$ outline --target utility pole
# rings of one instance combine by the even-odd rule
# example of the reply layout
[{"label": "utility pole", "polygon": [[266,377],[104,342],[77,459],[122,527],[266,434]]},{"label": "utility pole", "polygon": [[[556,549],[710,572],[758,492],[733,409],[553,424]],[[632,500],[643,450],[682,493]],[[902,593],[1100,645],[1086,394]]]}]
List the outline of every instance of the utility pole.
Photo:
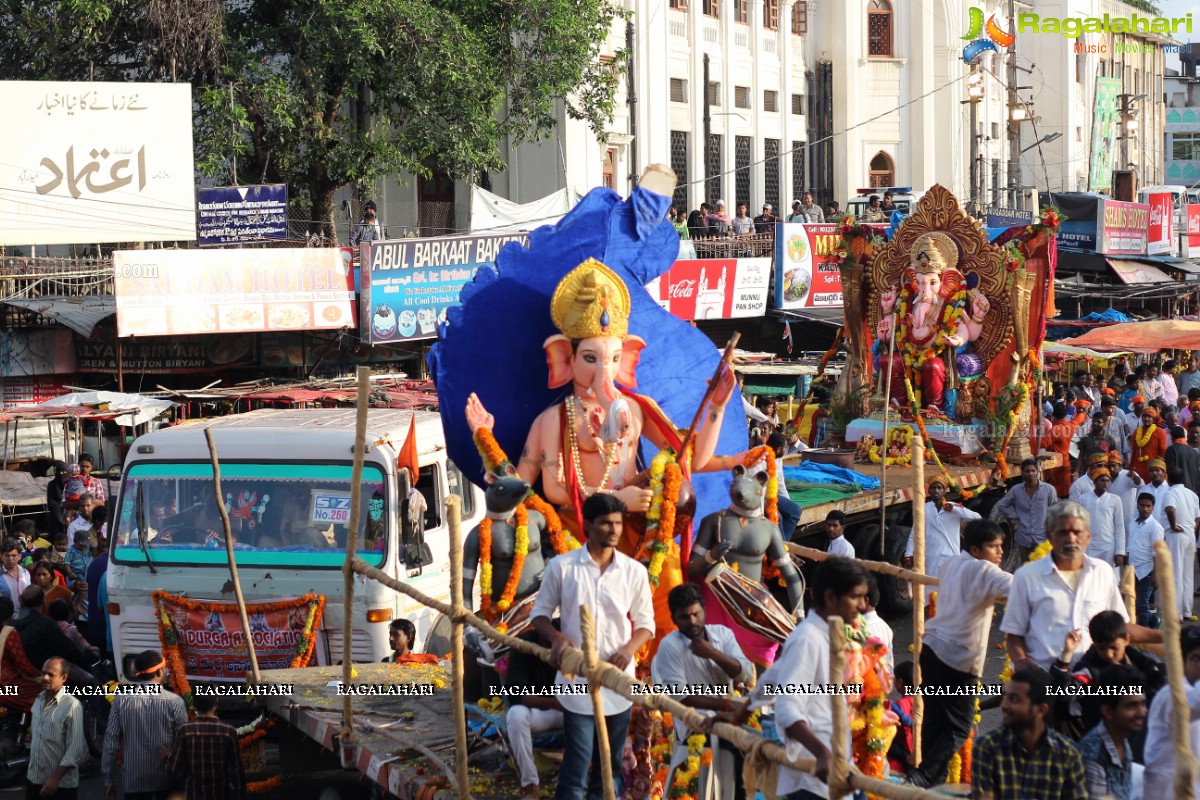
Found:
[{"label": "utility pole", "polygon": [[980,196],[980,162],[978,124],[978,106],[985,93],[984,88],[982,71],[973,65],[970,69],[967,79],[967,99],[961,102],[969,104],[970,152],[970,200],[969,204],[972,214],[979,216],[981,203]]},{"label": "utility pole", "polygon": [[630,186],[636,186],[640,173],[637,154],[636,97],[635,70],[634,39],[634,24],[632,20],[627,23],[626,34],[627,63],[626,67],[627,83],[627,100],[629,119],[630,147]]},{"label": "utility pole", "polygon": [[704,171],[705,179],[701,194],[705,203],[715,199],[708,196],[709,181],[711,177],[709,153],[711,134],[711,120],[710,61],[710,56],[705,52],[703,59],[703,134],[702,152],[704,161]]},{"label": "utility pole", "polygon": [[[1018,74],[1017,65],[1017,56],[1014,45],[1009,48],[1007,56],[1007,114],[1009,161],[1008,180],[1009,190],[1008,207],[1015,208],[1018,188],[1021,184],[1021,167],[1020,163],[1021,151],[1021,120],[1026,116],[1020,103],[1017,91]],[[1009,31],[1015,31],[1015,0],[1008,0],[1008,19]],[[1014,118],[1018,108],[1021,108],[1019,119]]]}]

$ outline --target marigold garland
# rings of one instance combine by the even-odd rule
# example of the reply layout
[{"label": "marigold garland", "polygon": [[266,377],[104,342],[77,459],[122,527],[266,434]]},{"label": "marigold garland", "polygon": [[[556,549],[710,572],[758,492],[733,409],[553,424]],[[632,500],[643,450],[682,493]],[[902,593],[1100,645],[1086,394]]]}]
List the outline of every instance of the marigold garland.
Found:
[{"label": "marigold garland", "polygon": [[884,456],[881,450],[887,450],[886,466],[909,466],[912,462],[911,441],[914,434],[913,429],[906,425],[899,425],[889,429],[887,447],[882,449],[878,442],[868,446],[867,451],[868,460],[874,464],[880,464],[884,462]]},{"label": "marigold garland", "polygon": [[924,443],[926,452],[932,455],[933,460],[939,471],[941,477],[946,483],[947,491],[960,493],[961,497],[965,500],[972,498],[975,493],[971,490],[966,490],[951,476],[941,460],[940,456],[932,445],[932,441],[925,426],[920,409],[916,406],[911,369],[906,365],[904,379],[907,396],[915,411],[914,418]]},{"label": "marigold garland", "polygon": [[[764,516],[778,527],[780,519],[778,508],[779,485],[776,476],[776,456],[774,450],[768,446],[763,445],[749,451],[743,460],[742,466],[748,469],[755,464],[765,459],[768,479],[764,501]],[[776,580],[781,587],[786,587],[786,582],[783,578],[778,568],[768,556],[764,556],[762,571],[762,583],[767,584]]]},{"label": "marigold garland", "polygon": [[250,793],[261,793],[279,787],[282,782],[281,776],[277,775],[264,780],[247,783],[246,790]]},{"label": "marigold garland", "polygon": [[[169,670],[172,690],[182,698],[190,713],[194,713],[193,694],[179,649],[178,633],[166,607],[167,602],[191,611],[216,612],[226,610],[229,604],[219,601],[205,601],[172,595],[161,589],[152,592],[159,635]],[[268,613],[295,609],[305,605],[309,606],[304,627],[298,636],[296,650],[290,668],[305,668],[311,659],[325,605],[325,596],[310,593],[290,600],[267,603],[251,603],[246,606],[247,613]]]},{"label": "marigold garland", "polygon": [[663,448],[651,461],[649,489],[652,493],[651,505],[646,515],[646,525],[642,547],[637,555],[639,560],[645,560],[647,543],[649,548],[649,560],[647,571],[651,585],[656,588],[674,537],[677,507],[682,487],[683,478],[676,454],[669,448]]},{"label": "marigold garland", "polygon": [[[492,599],[493,577],[492,552],[492,538],[491,531],[493,520],[487,516],[481,520],[479,527],[479,555],[481,590],[481,615],[490,622],[494,622],[502,614],[511,608],[529,549],[528,512],[524,505],[519,505],[514,509],[515,523],[515,540],[513,560],[508,578],[500,599],[496,601],[493,609]],[[500,623],[496,626],[503,634],[507,629],[507,625]]]}]

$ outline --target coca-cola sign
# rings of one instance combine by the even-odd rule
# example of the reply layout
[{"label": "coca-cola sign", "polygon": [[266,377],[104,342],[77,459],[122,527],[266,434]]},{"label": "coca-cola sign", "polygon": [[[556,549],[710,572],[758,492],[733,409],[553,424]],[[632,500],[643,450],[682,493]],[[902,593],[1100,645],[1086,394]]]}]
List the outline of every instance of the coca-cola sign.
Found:
[{"label": "coca-cola sign", "polygon": [[1186,206],[1186,217],[1188,241],[1189,248],[1200,248],[1200,204],[1190,204]]},{"label": "coca-cola sign", "polygon": [[1148,202],[1150,207],[1147,246],[1147,255],[1168,255],[1173,253],[1175,248],[1174,241],[1173,220],[1174,214],[1172,193],[1167,192],[1162,193],[1153,193],[1148,196]]},{"label": "coca-cola sign", "polygon": [[741,259],[705,259],[676,261],[668,272],[648,284],[646,288],[662,307],[678,317],[686,320],[727,319],[756,317],[765,315],[771,268],[771,258],[745,258]]}]

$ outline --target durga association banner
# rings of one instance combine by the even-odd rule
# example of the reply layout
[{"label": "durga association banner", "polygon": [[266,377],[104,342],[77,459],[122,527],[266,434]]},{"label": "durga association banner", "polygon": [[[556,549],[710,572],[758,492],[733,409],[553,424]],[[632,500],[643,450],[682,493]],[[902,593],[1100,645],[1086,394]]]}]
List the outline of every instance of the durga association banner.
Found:
[{"label": "durga association banner", "polygon": [[[156,591],[154,598],[159,624],[169,659],[176,654],[187,677],[241,681],[250,671],[249,655],[237,605],[216,601],[197,601]],[[306,665],[311,654],[313,637],[319,628],[324,604],[321,596],[308,596],[275,602],[247,604],[250,631],[260,669],[287,669]]]}]

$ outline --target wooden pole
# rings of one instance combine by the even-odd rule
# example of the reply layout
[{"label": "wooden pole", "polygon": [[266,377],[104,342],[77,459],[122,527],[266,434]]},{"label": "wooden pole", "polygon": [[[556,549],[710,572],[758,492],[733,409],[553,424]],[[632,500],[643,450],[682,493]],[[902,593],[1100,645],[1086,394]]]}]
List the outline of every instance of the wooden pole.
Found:
[{"label": "wooden pole", "polygon": [[[921,585],[937,586],[939,582],[938,578],[929,576],[888,563],[861,559],[855,559],[856,563],[868,570],[880,574],[886,574]],[[787,545],[789,552],[803,559],[820,562],[832,557],[829,553],[788,542]]]},{"label": "wooden pole", "polygon": [[[832,755],[827,782],[830,797],[840,797],[848,793],[851,787],[849,781],[851,753],[847,751],[850,737],[848,710],[844,693],[834,690],[830,696],[833,730],[830,750]],[[845,623],[841,617],[831,616],[827,618],[830,644],[829,657],[829,682],[837,688],[845,683],[847,642],[845,636]]]},{"label": "wooden pole", "polygon": [[731,335],[721,359],[694,415],[691,424],[684,434],[681,440],[679,456],[682,457],[700,424],[705,408],[716,389],[718,381],[725,369],[729,368],[737,344],[740,338],[740,333],[736,331]]},{"label": "wooden pole", "polygon": [[[344,591],[342,637],[342,683],[347,689],[351,686],[353,666],[352,660],[354,580],[353,564],[355,557],[360,521],[361,479],[363,469],[370,390],[370,368],[358,367],[356,371],[357,379],[357,410],[351,481],[351,504],[349,526],[346,544],[346,559],[343,565]],[[343,699],[341,741],[343,747],[354,740],[352,693],[348,692]]]},{"label": "wooden pole", "polygon": [[249,623],[246,605],[240,582],[234,551],[230,519],[224,501],[222,490],[218,455],[211,428],[206,426],[205,435],[210,454],[213,473],[213,485],[216,503],[223,526],[224,539],[231,579],[237,604],[244,637],[249,654],[252,673],[252,684],[257,685],[262,681]]},{"label": "wooden pole", "polygon": [[[914,477],[912,508],[913,516],[914,572],[926,573],[926,495],[924,461],[925,450],[923,438],[919,431],[913,437],[911,448]],[[925,587],[917,586],[913,598],[914,648],[913,673],[914,690],[922,684],[920,661],[925,620]],[[923,723],[923,696],[918,692],[914,697],[912,713],[913,721],[913,744],[911,758],[913,766],[920,766],[922,760],[921,739]]]},{"label": "wooden pole", "polygon": [[463,588],[463,541],[461,525],[461,498],[451,493],[445,500],[449,527],[450,544],[451,596],[454,612],[451,632],[453,705],[455,729],[456,766],[459,798],[466,800],[470,797],[470,785],[468,775],[467,725],[465,709],[464,650],[464,624],[461,619],[461,612],[465,611]]},{"label": "wooden pole", "polygon": [[1154,564],[1157,586],[1157,606],[1163,619],[1163,637],[1171,705],[1171,722],[1175,755],[1175,780],[1173,796],[1178,800],[1195,800],[1194,785],[1197,765],[1191,746],[1189,729],[1190,725],[1181,638],[1181,629],[1171,553],[1165,542],[1159,541],[1154,543]]},{"label": "wooden pole", "polygon": [[[890,401],[890,394],[892,386],[895,347],[896,323],[895,315],[893,314],[891,334],[889,338],[889,349],[887,371],[887,383],[884,393],[884,401],[883,436],[880,446],[882,455],[880,485],[880,524],[879,553],[880,558],[886,558],[886,515],[887,459]],[[916,408],[913,413],[920,414],[920,409]]]},{"label": "wooden pole", "polygon": [[[603,704],[602,686],[594,681],[589,681],[589,691],[592,701],[603,788],[605,800],[615,800],[615,795],[611,761],[611,744],[609,740]],[[583,651],[589,674],[595,670],[599,660],[595,637],[595,627],[590,608],[586,605],[581,605],[580,610],[581,630],[583,641]]]},{"label": "wooden pole", "polygon": [[1127,564],[1120,568],[1120,590],[1130,620],[1136,621],[1137,617],[1136,612],[1136,576],[1133,567]]},{"label": "wooden pole", "polygon": [[[575,648],[566,648],[561,657],[561,671],[565,674],[583,675],[647,708],[669,712],[693,730],[699,731],[707,718],[667,695],[645,692],[645,685],[608,663],[600,661],[593,671],[589,671],[583,652]],[[783,747],[741,727],[722,723],[714,723],[711,730],[715,735],[744,751],[758,749],[763,757],[772,762],[810,773],[815,770],[815,759],[810,757],[789,758]],[[352,570],[455,620],[453,606],[437,600],[359,559],[354,559]],[[849,775],[849,783],[851,787],[896,800],[944,800],[944,796],[928,791],[868,777],[856,772]],[[475,613],[464,609],[457,618],[481,631],[488,639],[549,663],[550,649],[498,632]],[[636,695],[631,689],[635,686],[640,687]]]}]

